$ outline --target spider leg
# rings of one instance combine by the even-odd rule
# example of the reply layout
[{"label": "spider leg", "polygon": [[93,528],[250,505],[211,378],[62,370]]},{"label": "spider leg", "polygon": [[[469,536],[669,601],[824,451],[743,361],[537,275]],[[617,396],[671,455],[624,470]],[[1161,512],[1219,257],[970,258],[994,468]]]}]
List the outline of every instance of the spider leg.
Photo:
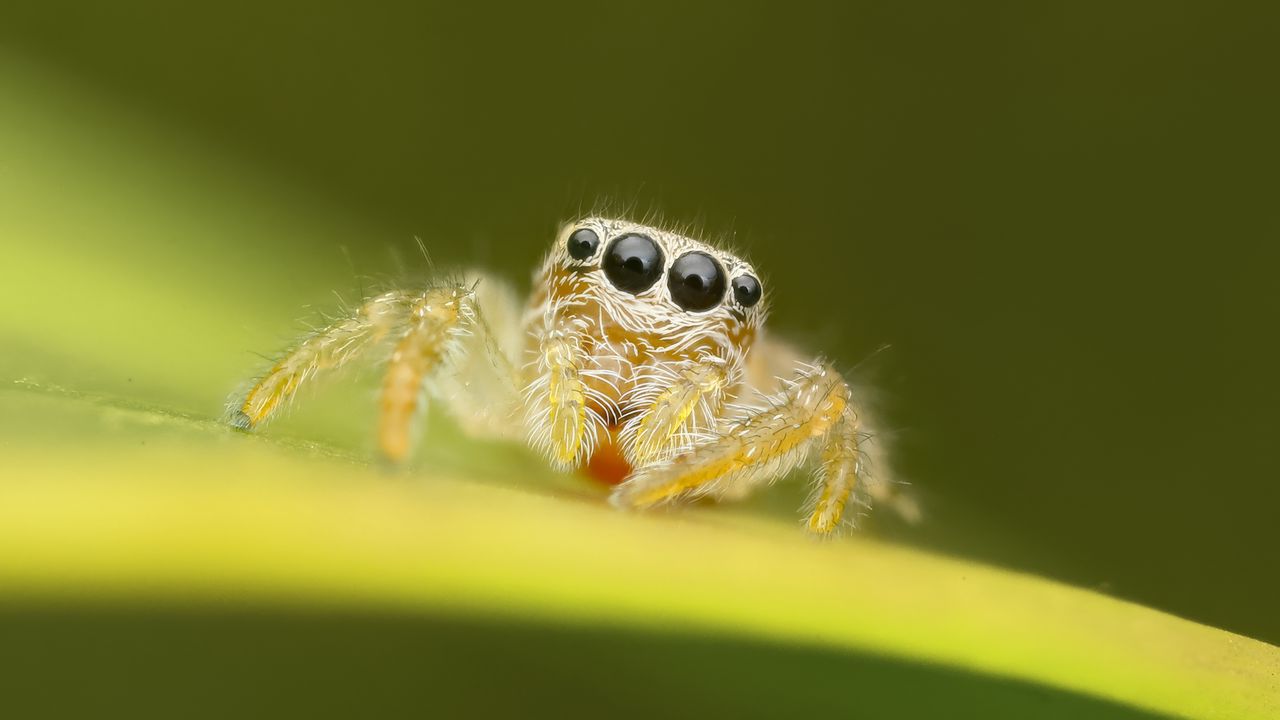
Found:
[{"label": "spider leg", "polygon": [[578,320],[568,316],[560,316],[548,323],[549,329],[541,333],[534,349],[534,359],[531,364],[532,378],[525,388],[527,421],[530,445],[546,453],[554,466],[562,470],[571,468],[590,455],[594,440],[595,425],[589,422],[587,402],[588,390],[583,370],[587,362],[582,340],[583,330]]},{"label": "spider leg", "polygon": [[438,373],[431,381],[432,399],[440,401],[463,431],[473,438],[517,440],[523,439],[524,427],[519,414],[522,383],[519,373],[519,355],[527,334],[521,324],[521,308],[511,287],[500,280],[473,271],[465,274],[461,281],[475,293],[472,305],[475,317],[468,336],[461,338],[459,351],[467,361],[453,365],[454,372]]},{"label": "spider leg", "polygon": [[431,289],[421,294],[412,303],[406,329],[393,351],[385,372],[381,395],[378,443],[383,455],[394,462],[404,461],[412,447],[414,421],[425,407],[424,383],[444,365],[451,363],[460,352],[462,339],[471,333],[476,317],[472,291],[467,286],[445,286]]},{"label": "spider leg", "polygon": [[847,407],[841,418],[823,440],[816,477],[818,482],[807,522],[808,531],[818,534],[827,534],[838,527],[847,505],[863,477],[863,456],[859,449],[858,424],[853,412]]},{"label": "spider leg", "polygon": [[713,494],[730,494],[781,477],[805,460],[816,444],[822,447],[822,465],[819,473],[822,483],[809,524],[811,531],[827,533],[838,525],[846,504],[855,488],[859,466],[856,417],[850,406],[850,387],[831,366],[821,364],[803,366],[768,405],[721,426],[710,438],[666,460],[642,467],[614,491],[611,501],[625,507],[645,508],[685,497]]},{"label": "spider leg", "polygon": [[672,377],[658,377],[642,384],[634,399],[641,403],[645,410],[632,420],[624,433],[628,438],[626,445],[627,459],[634,468],[649,465],[668,456],[692,437],[712,426],[723,401],[723,390],[730,384],[726,362],[715,356],[708,356],[702,360],[683,367]]},{"label": "spider leg", "polygon": [[355,313],[305,337],[283,355],[265,375],[258,379],[246,393],[233,395],[228,404],[227,423],[245,429],[253,429],[267,422],[294,396],[301,386],[322,374],[340,368],[356,358],[369,347],[400,327],[408,315],[412,298],[409,293],[395,291],[376,296],[366,301]]}]

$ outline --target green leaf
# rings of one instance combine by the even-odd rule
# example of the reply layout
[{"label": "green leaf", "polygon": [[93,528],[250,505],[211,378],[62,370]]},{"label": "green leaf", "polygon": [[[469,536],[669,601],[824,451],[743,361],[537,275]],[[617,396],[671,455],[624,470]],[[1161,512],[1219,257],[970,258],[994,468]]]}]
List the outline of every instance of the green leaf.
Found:
[{"label": "green leaf", "polygon": [[283,443],[226,430],[214,421],[22,384],[0,395],[5,442],[0,458],[8,479],[0,484],[0,582],[12,594],[67,598],[208,601],[345,607],[761,639],[962,669],[1178,715],[1213,717],[1269,717],[1280,708],[1276,684],[1280,652],[1274,647],[1111,598],[1038,578],[859,538],[814,542],[793,526],[713,506],[645,516],[615,512],[586,488],[575,493],[512,468],[508,484],[425,474],[390,475],[323,446]]}]

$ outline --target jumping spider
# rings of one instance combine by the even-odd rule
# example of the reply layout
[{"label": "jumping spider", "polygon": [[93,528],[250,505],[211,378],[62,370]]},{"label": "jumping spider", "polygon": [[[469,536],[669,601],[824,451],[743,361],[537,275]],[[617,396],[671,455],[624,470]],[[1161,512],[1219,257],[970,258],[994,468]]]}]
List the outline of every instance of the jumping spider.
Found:
[{"label": "jumping spider", "polygon": [[754,268],[732,254],[685,236],[626,221],[593,217],[564,226],[535,278],[532,295],[522,308],[506,283],[476,276],[415,291],[395,290],[367,299],[355,313],[303,338],[245,393],[231,398],[229,423],[248,430],[267,422],[304,384],[378,346],[391,347],[381,391],[378,443],[384,457],[398,463],[410,456],[415,420],[429,397],[444,402],[466,431],[479,437],[523,438],[559,469],[579,468],[614,487],[610,500],[620,507],[643,508],[700,495],[733,500],[781,477],[816,454],[816,470],[807,529],[827,534],[839,526],[848,503],[892,497],[890,483],[869,473],[866,432],[846,380],[825,360],[804,361],[788,346],[761,334],[768,304]]}]

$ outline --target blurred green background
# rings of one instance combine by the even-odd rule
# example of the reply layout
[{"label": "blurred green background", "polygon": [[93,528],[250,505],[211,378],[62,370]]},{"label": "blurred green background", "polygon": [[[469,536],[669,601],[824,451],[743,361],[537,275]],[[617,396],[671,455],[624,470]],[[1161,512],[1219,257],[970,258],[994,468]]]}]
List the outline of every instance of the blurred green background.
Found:
[{"label": "blurred green background", "polygon": [[[48,222],[77,228],[63,268],[24,268],[24,237],[3,236],[11,303],[28,301],[32,310],[9,322],[7,372],[18,377],[76,363],[79,387],[171,399],[189,360],[226,381],[183,390],[188,412],[215,415],[223,395],[293,328],[305,302],[329,308],[333,291],[353,294],[367,276],[396,276],[415,266],[413,236],[422,237],[438,263],[484,264],[524,282],[559,222],[605,198],[728,234],[765,270],[774,305],[773,331],[854,366],[879,388],[900,474],[918,486],[932,520],[898,536],[915,543],[1060,578],[1275,643],[1280,641],[1277,421],[1278,212],[1275,13],[1224,3],[851,3],[435,4],[220,3],[201,7],[126,0],[109,5],[9,3],[0,12],[0,47],[12,78],[58,76],[115,108],[100,118],[61,105],[53,115],[88,132],[51,162],[142,203],[155,194],[157,214],[186,211],[191,232],[119,248],[92,233],[114,196],[15,195],[22,187],[59,188],[58,169],[42,180],[22,174],[41,160],[14,161],[25,145],[16,129],[40,125],[27,96],[0,92],[12,157],[0,158],[0,210],[32,227]],[[222,313],[209,345],[156,348],[167,368],[136,378],[35,338],[35,327],[83,322],[49,310],[76,303],[94,270],[120,267],[161,300],[171,286],[219,288],[226,305],[188,308],[192,325]],[[258,199],[262,214],[249,219],[220,213],[215,200],[129,181],[138,147],[94,144],[91,129],[113,121],[168,148],[196,148],[207,163],[186,168],[216,186],[229,166],[254,168],[260,184],[225,190]],[[324,231],[271,208],[288,204],[351,220]],[[146,333],[146,317],[116,317],[122,342],[165,343]],[[269,247],[247,245],[235,235],[238,222],[279,228]],[[84,310],[108,313],[116,299],[97,297]],[[798,489],[776,506],[790,514]]]}]

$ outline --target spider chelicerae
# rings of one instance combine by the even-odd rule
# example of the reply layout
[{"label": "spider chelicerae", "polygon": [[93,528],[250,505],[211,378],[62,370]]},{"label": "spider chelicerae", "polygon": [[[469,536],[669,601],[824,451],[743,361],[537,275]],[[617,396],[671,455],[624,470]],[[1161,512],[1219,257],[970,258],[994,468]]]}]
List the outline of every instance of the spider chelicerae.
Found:
[{"label": "spider chelicerae", "polygon": [[807,360],[792,347],[763,334],[768,298],[753,266],[733,254],[681,234],[624,220],[590,217],[565,225],[535,276],[531,296],[522,304],[508,284],[476,273],[414,290],[394,290],[366,299],[355,312],[301,339],[229,406],[229,423],[246,430],[261,426],[279,412],[303,385],[381,347],[386,368],[381,387],[377,443],[386,459],[402,463],[412,454],[416,420],[429,399],[442,402],[467,432],[480,437],[524,439],[559,469],[578,468],[613,487],[610,501],[623,508],[641,508],[702,496],[735,500],[811,461],[815,469],[806,527],[821,535],[839,528],[850,502],[869,507],[871,500],[888,500],[908,517],[915,511],[881,473],[872,473],[875,443],[849,383],[824,359]]}]

